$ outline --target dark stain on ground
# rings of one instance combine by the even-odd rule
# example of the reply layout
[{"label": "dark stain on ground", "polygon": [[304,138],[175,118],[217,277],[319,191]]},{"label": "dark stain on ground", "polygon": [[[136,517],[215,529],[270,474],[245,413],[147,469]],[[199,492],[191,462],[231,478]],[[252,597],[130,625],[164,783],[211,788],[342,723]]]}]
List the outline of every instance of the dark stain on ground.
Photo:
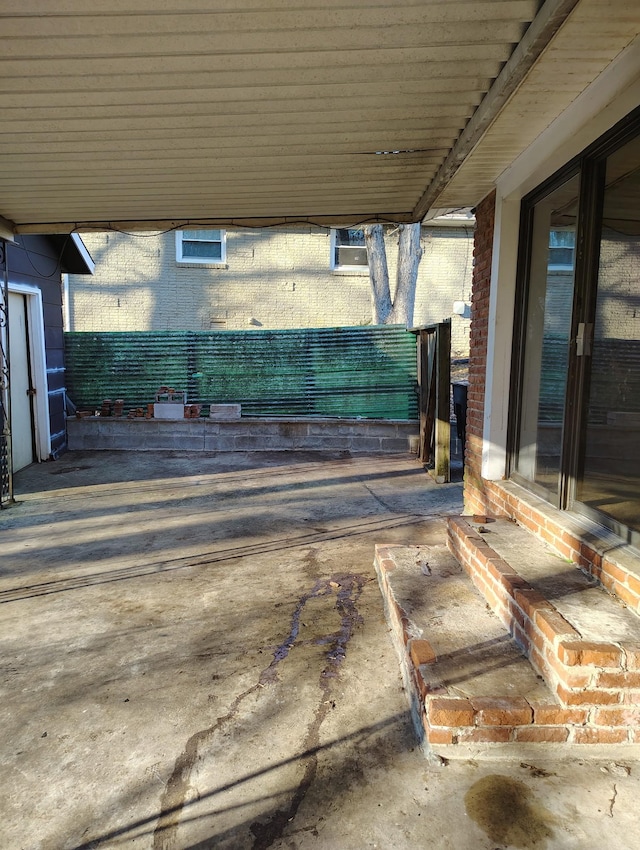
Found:
[{"label": "dark stain on ground", "polygon": [[464,799],[466,811],[469,817],[474,820],[493,842],[525,850],[543,850],[553,835],[551,825],[556,822],[552,814],[536,803],[532,792],[524,783],[503,775],[489,775],[476,782],[467,792]]},{"label": "dark stain on ground", "polygon": [[368,578],[354,574],[338,574],[317,581],[310,592],[301,597],[293,612],[287,636],[275,650],[272,661],[261,673],[257,682],[235,698],[226,714],[218,718],[213,725],[196,733],[190,737],[176,762],[161,799],[161,813],[154,831],[153,849],[158,850],[174,847],[180,818],[190,786],[191,773],[198,756],[199,747],[213,735],[234,720],[242,703],[249,695],[278,681],[278,665],[286,659],[296,644],[299,633],[302,613],[309,600],[322,597],[333,598],[340,624],[337,631],[316,637],[313,642],[319,645],[326,645],[325,663],[319,675],[320,699],[304,739],[302,753],[309,753],[304,758],[303,775],[286,808],[277,810],[268,820],[254,822],[250,828],[254,837],[253,850],[266,850],[281,837],[286,827],[294,818],[317,773],[317,752],[321,725],[335,703],[330,698],[333,681],[338,675],[339,667],[346,655],[347,645],[356,626],[363,622],[357,608],[357,603]]},{"label": "dark stain on ground", "polygon": [[292,616],[290,631],[286,638],[274,651],[273,660],[260,676],[260,683],[264,685],[277,679],[277,665],[287,657],[298,638],[302,613],[308,601],[315,598],[336,595],[335,607],[340,615],[340,628],[338,632],[318,637],[313,642],[319,645],[330,644],[327,656],[328,664],[320,677],[335,676],[336,671],[331,669],[333,663],[339,663],[345,656],[346,646],[356,624],[362,622],[355,605],[366,579],[362,576],[350,575],[339,575],[318,580],[310,592],[302,597],[297,604]]},{"label": "dark stain on ground", "polygon": [[301,614],[308,600],[320,596],[336,596],[335,607],[340,616],[340,630],[317,640],[318,645],[327,644],[326,662],[319,676],[321,697],[303,743],[303,752],[309,752],[302,777],[287,807],[276,811],[267,821],[256,821],[250,827],[255,839],[251,850],[267,850],[277,840],[281,838],[286,827],[294,818],[316,776],[318,763],[317,752],[321,725],[334,704],[330,698],[332,682],[337,676],[339,667],[346,655],[347,645],[356,626],[363,621],[357,609],[357,603],[366,580],[362,575],[345,574],[319,580],[310,593],[301,599],[294,612],[289,636],[275,652],[273,661],[261,676],[262,684],[271,681],[278,663],[287,656],[298,634]]}]

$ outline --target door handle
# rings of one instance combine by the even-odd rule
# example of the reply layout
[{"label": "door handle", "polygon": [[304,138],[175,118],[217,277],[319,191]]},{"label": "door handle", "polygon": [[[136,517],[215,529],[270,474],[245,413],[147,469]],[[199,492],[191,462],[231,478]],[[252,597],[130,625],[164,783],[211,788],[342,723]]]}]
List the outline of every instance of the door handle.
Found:
[{"label": "door handle", "polygon": [[582,322],[578,324],[576,340],[576,357],[591,356],[592,351],[593,329],[593,323],[586,323]]}]

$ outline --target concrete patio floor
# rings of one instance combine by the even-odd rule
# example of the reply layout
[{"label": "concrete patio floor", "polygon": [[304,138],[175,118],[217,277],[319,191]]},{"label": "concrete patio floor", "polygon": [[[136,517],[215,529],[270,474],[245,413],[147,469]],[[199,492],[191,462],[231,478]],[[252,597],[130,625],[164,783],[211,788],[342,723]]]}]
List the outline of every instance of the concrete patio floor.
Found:
[{"label": "concrete patio floor", "polygon": [[429,762],[416,742],[372,564],[374,543],[435,543],[444,540],[444,514],[461,512],[461,484],[434,485],[413,457],[300,453],[228,454],[72,452],[56,462],[30,467],[16,476],[17,504],[0,513],[0,847],[6,850],[70,850],[131,847],[158,850],[229,848],[320,850],[444,848],[466,850],[640,847],[640,767],[635,750],[530,746],[488,752],[467,750],[446,765]]}]

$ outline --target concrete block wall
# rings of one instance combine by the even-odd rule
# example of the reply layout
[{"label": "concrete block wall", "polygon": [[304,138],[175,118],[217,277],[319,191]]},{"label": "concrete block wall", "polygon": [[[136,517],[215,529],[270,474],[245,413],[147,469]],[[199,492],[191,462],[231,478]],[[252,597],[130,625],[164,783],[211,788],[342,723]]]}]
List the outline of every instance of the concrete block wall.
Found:
[{"label": "concrete block wall", "polygon": [[[368,272],[330,270],[330,230],[307,227],[233,231],[226,232],[226,262],[201,265],[176,262],[175,233],[130,235],[115,233],[90,233],[82,236],[97,266],[92,278],[69,275],[69,331],[188,330],[354,326],[371,323],[371,298]],[[469,320],[452,314],[453,302],[470,300],[473,232],[471,226],[461,227],[423,227],[422,237],[423,257],[419,270],[414,317],[414,325],[431,324],[452,316],[452,349],[455,357],[467,357]],[[391,282],[396,279],[397,235],[390,229],[386,240]]]},{"label": "concrete block wall", "polygon": [[80,419],[72,418],[67,421],[69,449],[74,450],[113,450],[131,451],[174,450],[216,452],[239,451],[347,451],[353,453],[416,453],[418,442],[418,421],[319,419],[311,418],[243,418],[237,421],[227,420],[214,421],[206,419],[169,420],[86,417]]}]

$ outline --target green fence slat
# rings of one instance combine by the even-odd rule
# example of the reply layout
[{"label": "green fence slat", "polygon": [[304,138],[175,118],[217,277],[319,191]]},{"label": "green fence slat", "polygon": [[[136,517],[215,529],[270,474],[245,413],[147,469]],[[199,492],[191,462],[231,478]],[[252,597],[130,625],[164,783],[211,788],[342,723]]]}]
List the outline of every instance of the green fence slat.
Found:
[{"label": "green fence slat", "polygon": [[67,393],[78,408],[98,408],[104,398],[124,398],[126,408],[144,406],[153,400],[158,387],[164,385],[187,391],[189,403],[241,403],[243,415],[268,416],[284,415],[408,419],[417,418],[416,373],[416,337],[400,326],[371,326],[365,327],[251,331],[71,332],[65,334]]}]

